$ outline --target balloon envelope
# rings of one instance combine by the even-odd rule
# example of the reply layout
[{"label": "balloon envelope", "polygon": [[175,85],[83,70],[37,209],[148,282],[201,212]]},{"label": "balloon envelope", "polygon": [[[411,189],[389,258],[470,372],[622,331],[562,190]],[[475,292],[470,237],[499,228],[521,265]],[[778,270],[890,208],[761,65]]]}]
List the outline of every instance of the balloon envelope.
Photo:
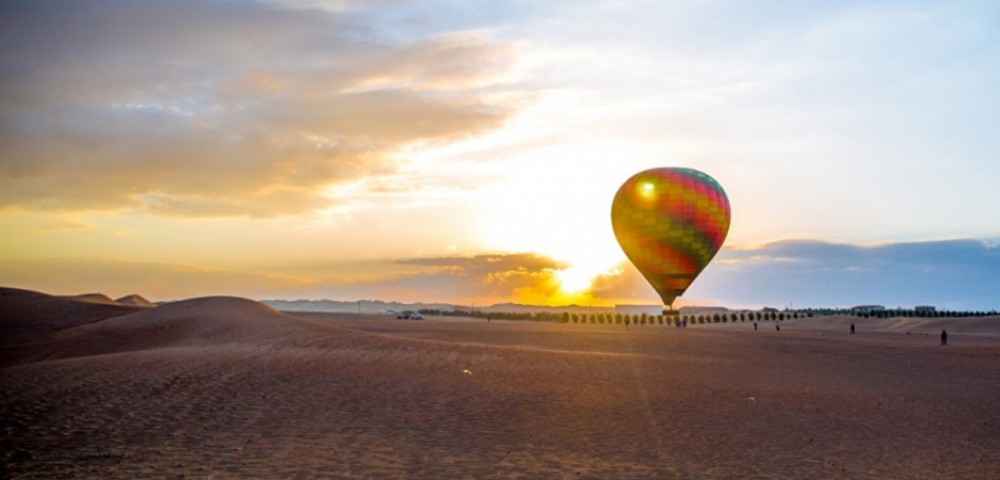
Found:
[{"label": "balloon envelope", "polygon": [[631,177],[620,187],[613,200],[611,216],[614,233],[625,254],[658,293],[665,305],[671,305],[676,297],[682,295],[722,246],[730,226],[730,207],[727,196],[718,182],[705,173],[690,168],[657,168],[643,171]]}]

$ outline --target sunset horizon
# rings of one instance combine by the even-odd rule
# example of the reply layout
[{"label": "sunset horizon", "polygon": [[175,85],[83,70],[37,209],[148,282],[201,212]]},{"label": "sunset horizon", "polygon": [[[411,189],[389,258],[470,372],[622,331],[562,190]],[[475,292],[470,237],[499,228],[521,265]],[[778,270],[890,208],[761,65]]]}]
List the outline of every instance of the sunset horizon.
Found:
[{"label": "sunset horizon", "polygon": [[932,304],[957,310],[995,308],[1000,282],[1000,224],[992,206],[1000,204],[997,136],[987,127],[998,121],[997,9],[974,3],[901,5],[879,1],[801,8],[774,4],[760,10],[736,3],[632,2],[456,4],[445,2],[272,2],[7,2],[3,8],[0,185],[0,285],[68,295],[96,291],[115,296],[138,293],[158,301],[221,294],[250,297],[421,302],[615,305],[660,301],[617,244],[610,224],[611,201],[620,185],[639,170],[663,167],[695,168],[719,180],[732,202],[732,224],[722,249],[676,304],[713,304],[752,308],[771,305]]}]

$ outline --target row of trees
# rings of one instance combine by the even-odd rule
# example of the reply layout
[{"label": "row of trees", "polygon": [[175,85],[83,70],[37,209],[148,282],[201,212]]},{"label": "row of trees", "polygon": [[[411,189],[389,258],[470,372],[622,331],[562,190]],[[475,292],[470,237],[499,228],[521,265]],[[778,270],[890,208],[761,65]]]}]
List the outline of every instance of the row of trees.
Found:
[{"label": "row of trees", "polygon": [[952,311],[944,310],[940,311],[936,310],[912,310],[894,309],[890,310],[854,311],[850,313],[855,316],[863,318],[884,318],[907,317],[938,318],[969,317],[978,317],[998,315],[998,311]]},{"label": "row of trees", "polygon": [[873,309],[833,308],[823,308],[819,309],[804,309],[799,311],[819,316],[844,315],[853,316],[861,318],[893,318],[900,317],[941,318],[974,317],[993,316],[1000,315],[996,310],[985,311],[932,310],[928,309],[905,309],[901,308],[877,310]]},{"label": "row of trees", "polygon": [[424,315],[455,316],[488,319],[540,321],[581,324],[648,325],[665,325],[672,326],[679,323],[694,324],[779,321],[817,316],[840,315],[849,315],[864,318],[922,317],[928,318],[951,317],[980,317],[1000,314],[996,311],[967,311],[907,310],[903,309],[860,311],[848,309],[827,309],[789,310],[781,311],[771,308],[766,308],[760,311],[721,312],[696,315],[670,315],[630,314],[606,312],[589,313],[585,312],[557,312],[551,311],[529,312],[486,312],[479,310],[449,310],[423,309],[418,311]]},{"label": "row of trees", "polygon": [[593,313],[547,312],[484,312],[477,310],[438,310],[426,309],[419,312],[424,315],[434,315],[457,316],[487,319],[522,320],[543,321],[580,324],[597,324],[634,325],[664,325],[673,326],[679,323],[696,324],[759,321],[780,321],[808,316],[813,317],[812,313],[765,311],[750,311],[693,315],[650,315],[646,313],[636,314],[611,313],[607,312]]}]

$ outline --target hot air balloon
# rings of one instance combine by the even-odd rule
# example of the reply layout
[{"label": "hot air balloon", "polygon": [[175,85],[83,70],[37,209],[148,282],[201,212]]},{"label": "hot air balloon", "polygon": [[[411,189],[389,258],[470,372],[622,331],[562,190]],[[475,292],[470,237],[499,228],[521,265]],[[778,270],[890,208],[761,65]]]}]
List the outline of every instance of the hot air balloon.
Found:
[{"label": "hot air balloon", "polygon": [[612,205],[611,217],[614,233],[625,254],[658,293],[666,307],[670,307],[678,296],[682,295],[720,249],[728,232],[730,221],[730,207],[727,196],[717,181],[705,173],[690,168],[657,168],[639,172],[624,182],[615,195]]}]

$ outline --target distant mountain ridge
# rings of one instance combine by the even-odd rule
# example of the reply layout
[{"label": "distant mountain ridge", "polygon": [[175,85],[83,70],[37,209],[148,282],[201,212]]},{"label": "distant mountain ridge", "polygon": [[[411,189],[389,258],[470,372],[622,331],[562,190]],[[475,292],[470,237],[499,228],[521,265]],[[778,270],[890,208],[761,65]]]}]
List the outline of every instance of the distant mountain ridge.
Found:
[{"label": "distant mountain ridge", "polygon": [[326,300],[274,300],[261,300],[262,303],[280,311],[293,312],[314,312],[347,313],[378,314],[403,311],[434,310],[474,310],[486,312],[499,312],[514,313],[537,312],[607,312],[614,311],[614,307],[592,307],[576,305],[552,306],[543,306],[513,303],[502,303],[490,305],[474,306],[445,303],[418,303],[389,302],[378,300],[344,301]]},{"label": "distant mountain ridge", "polygon": [[365,313],[370,314],[392,312],[407,310],[422,310],[466,309],[470,307],[459,307],[454,305],[442,303],[414,303],[388,302],[377,300],[345,301],[325,300],[276,300],[261,300],[262,303],[280,311],[293,312],[320,312],[343,313]]}]

